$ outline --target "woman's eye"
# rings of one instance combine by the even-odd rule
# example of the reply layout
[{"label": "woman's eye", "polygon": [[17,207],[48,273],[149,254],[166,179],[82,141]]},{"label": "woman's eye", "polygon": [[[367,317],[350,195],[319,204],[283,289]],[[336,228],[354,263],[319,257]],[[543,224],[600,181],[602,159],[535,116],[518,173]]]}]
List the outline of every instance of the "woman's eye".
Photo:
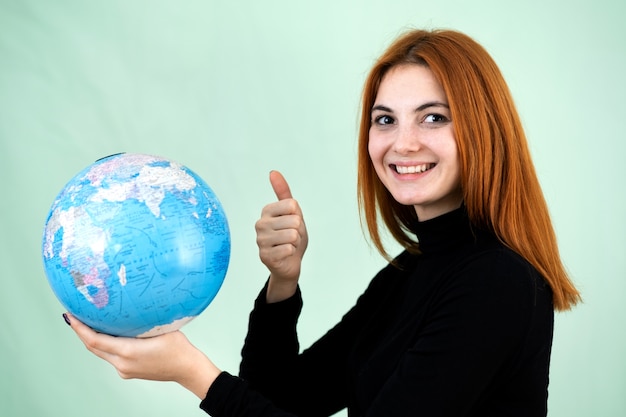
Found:
[{"label": "woman's eye", "polygon": [[394,123],[394,119],[390,116],[386,115],[383,115],[376,117],[374,120],[375,123],[379,125],[387,125],[392,124]]},{"label": "woman's eye", "polygon": [[445,116],[438,114],[429,114],[424,118],[424,122],[427,123],[440,123],[447,122],[448,120]]}]

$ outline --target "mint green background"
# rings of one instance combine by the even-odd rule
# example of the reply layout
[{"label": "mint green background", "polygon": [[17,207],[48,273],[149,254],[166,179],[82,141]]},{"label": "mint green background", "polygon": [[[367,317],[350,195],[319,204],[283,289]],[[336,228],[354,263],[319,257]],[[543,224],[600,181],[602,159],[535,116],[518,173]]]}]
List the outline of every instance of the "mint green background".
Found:
[{"label": "mint green background", "polygon": [[515,3],[498,0],[382,1],[176,1],[0,0],[0,384],[0,416],[201,416],[196,397],[172,383],[121,380],[109,365],[88,353],[61,319],[62,307],[54,297],[43,274],[40,250],[43,221],[56,194],[73,175],[96,159],[119,151],[151,153],[175,159],[199,173],[215,190],[227,211],[232,231],[232,262],[223,288],[204,314],[183,329],[189,338],[221,367],[236,373],[249,311],[267,273],[258,259],[253,226],[263,205],[274,199],[266,177],[271,168],[284,172],[306,215],[311,240],[301,280],[306,302],[300,325],[303,346],[307,346],[342,316],[383,262],[363,237],[355,204],[355,152],[359,94],[364,77],[373,60],[396,35],[408,27],[452,27],[472,35],[490,51],[509,81],[528,133],[536,165],[554,220],[564,261],[586,300],[584,305],[556,317],[549,404],[549,416],[626,416],[626,238],[624,164],[626,153],[626,4],[621,0],[530,0]]}]

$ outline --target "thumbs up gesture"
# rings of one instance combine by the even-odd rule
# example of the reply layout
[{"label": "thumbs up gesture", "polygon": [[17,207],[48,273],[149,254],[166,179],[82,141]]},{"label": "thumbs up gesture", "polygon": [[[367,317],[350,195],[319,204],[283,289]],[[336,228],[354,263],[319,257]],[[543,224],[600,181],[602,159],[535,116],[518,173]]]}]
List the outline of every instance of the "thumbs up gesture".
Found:
[{"label": "thumbs up gesture", "polygon": [[265,206],[262,211],[261,217],[255,224],[260,258],[270,271],[270,277],[267,294],[267,303],[277,302],[288,298],[295,293],[301,269],[301,264],[308,242],[308,236],[300,206],[292,196],[288,183],[278,171],[271,171],[270,176],[270,182],[278,200]]}]

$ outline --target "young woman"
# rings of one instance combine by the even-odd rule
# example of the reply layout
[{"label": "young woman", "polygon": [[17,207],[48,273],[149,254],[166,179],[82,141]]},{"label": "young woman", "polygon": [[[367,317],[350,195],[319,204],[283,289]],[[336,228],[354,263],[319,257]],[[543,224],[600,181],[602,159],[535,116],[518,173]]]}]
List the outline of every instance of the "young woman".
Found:
[{"label": "young woman", "polygon": [[[123,339],[95,333],[71,316],[69,321],[89,350],[113,364],[122,377],[177,381],[201,398],[201,408],[213,416],[327,416],[347,407],[349,416],[545,416],[554,310],[567,310],[580,300],[561,263],[548,211],[534,170],[521,124],[505,82],[489,54],[471,38],[454,31],[412,31],[398,38],[375,64],[365,83],[359,138],[358,187],[360,206],[374,245],[391,262],[375,276],[353,308],[317,342],[300,353],[295,325],[302,305],[298,281],[308,238],[302,213],[284,178],[276,171],[269,178],[279,200],[265,207],[256,226],[260,257],[271,273],[252,311],[238,378],[220,370],[178,331],[150,339]],[[405,250],[392,260],[383,247],[379,228],[384,225]]]}]

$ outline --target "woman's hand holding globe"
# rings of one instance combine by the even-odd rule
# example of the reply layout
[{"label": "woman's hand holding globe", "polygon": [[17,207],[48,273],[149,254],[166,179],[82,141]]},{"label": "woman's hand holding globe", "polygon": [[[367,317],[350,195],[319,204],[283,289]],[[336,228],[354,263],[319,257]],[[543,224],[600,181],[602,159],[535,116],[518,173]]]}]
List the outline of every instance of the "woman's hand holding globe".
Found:
[{"label": "woman's hand holding globe", "polygon": [[141,379],[157,381],[171,381],[179,383],[201,399],[205,397],[209,387],[221,371],[203,353],[193,346],[180,330],[149,338],[138,338],[116,337],[96,332],[72,316],[65,314],[66,320],[90,352],[112,364],[123,379]]}]

